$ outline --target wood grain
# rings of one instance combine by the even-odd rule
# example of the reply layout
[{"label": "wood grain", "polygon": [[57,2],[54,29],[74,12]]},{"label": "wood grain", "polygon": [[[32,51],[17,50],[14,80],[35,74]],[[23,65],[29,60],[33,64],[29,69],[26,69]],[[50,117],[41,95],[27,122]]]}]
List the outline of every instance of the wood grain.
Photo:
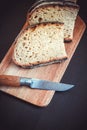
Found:
[{"label": "wood grain", "polygon": [[[54,64],[42,67],[40,67],[32,69],[24,69],[17,66],[12,62],[11,58],[13,51],[14,47],[14,43],[13,43],[3,60],[0,65],[0,74],[12,75],[19,76],[34,78],[44,79],[47,80],[60,82],[60,81],[62,78],[66,69],[67,68],[74,53],[76,49],[83,34],[86,27],[86,26],[82,19],[78,16],[77,18],[75,27],[74,32],[74,38],[72,43],[69,43],[65,44],[66,49],[68,56],[68,60],[67,60],[60,64]],[[1,86],[0,89],[0,90],[12,95],[27,102],[28,102],[41,107],[47,106],[50,102],[55,92],[54,91],[40,90],[33,90],[29,88],[25,87],[19,88],[13,88],[5,86]],[[28,25],[27,24],[26,22],[23,28],[24,28]]]},{"label": "wood grain", "polygon": [[0,75],[0,86],[7,86],[16,87],[20,87],[20,77],[18,76],[4,75]]}]

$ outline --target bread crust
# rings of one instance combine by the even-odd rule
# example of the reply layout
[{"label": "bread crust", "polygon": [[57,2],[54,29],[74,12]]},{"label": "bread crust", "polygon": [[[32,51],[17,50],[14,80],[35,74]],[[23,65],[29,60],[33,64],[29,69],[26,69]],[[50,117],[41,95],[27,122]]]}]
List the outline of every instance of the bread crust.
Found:
[{"label": "bread crust", "polygon": [[45,66],[53,64],[60,63],[68,59],[68,57],[67,56],[63,57],[57,59],[57,58],[52,60],[41,62],[42,63],[37,62],[30,64],[31,63],[27,64],[22,64],[24,65],[20,64],[19,66],[19,64],[14,57],[13,55],[13,58],[12,58],[14,62],[16,65],[26,69],[29,69],[39,67]]},{"label": "bread crust", "polygon": [[52,5],[53,6],[58,5],[56,6],[61,6],[62,7],[63,6],[63,2],[61,0],[57,1],[53,0],[47,1],[48,0],[44,1],[38,1],[33,4],[30,9],[29,9],[27,14],[31,12],[40,7],[47,6],[51,6]]},{"label": "bread crust", "polygon": [[59,6],[60,7],[65,8],[63,7],[68,7],[79,10],[80,8],[80,6],[76,4],[69,1],[64,1],[66,2],[57,1],[59,2],[52,2],[54,3],[46,2],[47,3],[43,2],[42,4],[38,3],[33,6],[28,10],[27,15],[27,20],[28,20],[36,9],[38,9],[42,8],[43,9],[48,7],[53,8],[55,8]]}]

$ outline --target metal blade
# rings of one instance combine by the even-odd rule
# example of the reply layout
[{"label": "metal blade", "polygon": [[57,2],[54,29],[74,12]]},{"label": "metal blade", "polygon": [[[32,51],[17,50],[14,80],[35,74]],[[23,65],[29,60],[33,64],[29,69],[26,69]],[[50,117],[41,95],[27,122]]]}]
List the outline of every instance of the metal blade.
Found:
[{"label": "metal blade", "polygon": [[40,89],[49,90],[61,91],[65,91],[71,89],[73,86],[74,88],[74,85],[66,84],[62,83],[52,82],[44,80],[34,79],[32,79],[32,82],[30,86],[32,87],[30,88],[36,88]]},{"label": "metal blade", "polygon": [[61,91],[65,91],[70,89],[74,87],[74,85],[61,83],[48,81],[46,80],[37,79],[31,78],[21,78],[21,82],[20,80],[21,84],[21,85],[25,85],[28,86],[33,89],[37,89],[48,90]]}]

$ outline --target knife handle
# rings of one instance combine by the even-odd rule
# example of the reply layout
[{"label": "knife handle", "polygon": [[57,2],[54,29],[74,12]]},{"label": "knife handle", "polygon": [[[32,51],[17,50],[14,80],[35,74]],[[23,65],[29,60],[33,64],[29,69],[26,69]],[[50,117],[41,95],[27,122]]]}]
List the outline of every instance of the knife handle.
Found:
[{"label": "knife handle", "polygon": [[19,87],[20,85],[20,77],[16,76],[6,75],[0,75],[0,86],[3,85],[1,86],[6,86]]}]

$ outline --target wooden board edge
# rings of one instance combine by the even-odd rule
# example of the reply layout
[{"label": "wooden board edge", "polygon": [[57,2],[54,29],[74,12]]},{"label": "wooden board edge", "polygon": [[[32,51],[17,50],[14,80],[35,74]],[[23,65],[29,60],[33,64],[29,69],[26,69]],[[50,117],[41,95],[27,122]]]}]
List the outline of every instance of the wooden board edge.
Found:
[{"label": "wooden board edge", "polygon": [[[25,23],[20,31],[17,36],[14,40],[14,41],[10,47],[8,51],[2,60],[0,64],[0,74],[3,74],[10,63],[12,58],[11,57],[12,53],[13,55],[13,51],[16,39],[17,39],[22,32],[28,25],[28,23],[26,21]],[[6,63],[7,60],[8,60],[7,64],[3,64]]]},{"label": "wooden board edge", "polygon": [[[75,44],[74,48],[73,49],[73,53],[70,54],[69,59],[65,61],[67,63],[63,63],[64,65],[63,64],[64,70],[65,71],[61,72],[62,77],[61,75],[60,79],[58,76],[58,72],[56,71],[55,77],[57,77],[52,80],[54,81],[59,81],[60,82],[69,64],[72,58],[72,56],[73,56],[78,45],[84,33],[86,28],[86,24],[84,22],[79,15],[78,18],[83,25],[81,30],[80,33],[80,39],[79,37],[77,42],[78,44]],[[70,42],[69,44],[71,44]],[[74,42],[75,42],[75,41],[74,40]],[[67,43],[66,42],[66,44],[67,44]],[[58,80],[58,79],[59,79],[60,80]]]}]

